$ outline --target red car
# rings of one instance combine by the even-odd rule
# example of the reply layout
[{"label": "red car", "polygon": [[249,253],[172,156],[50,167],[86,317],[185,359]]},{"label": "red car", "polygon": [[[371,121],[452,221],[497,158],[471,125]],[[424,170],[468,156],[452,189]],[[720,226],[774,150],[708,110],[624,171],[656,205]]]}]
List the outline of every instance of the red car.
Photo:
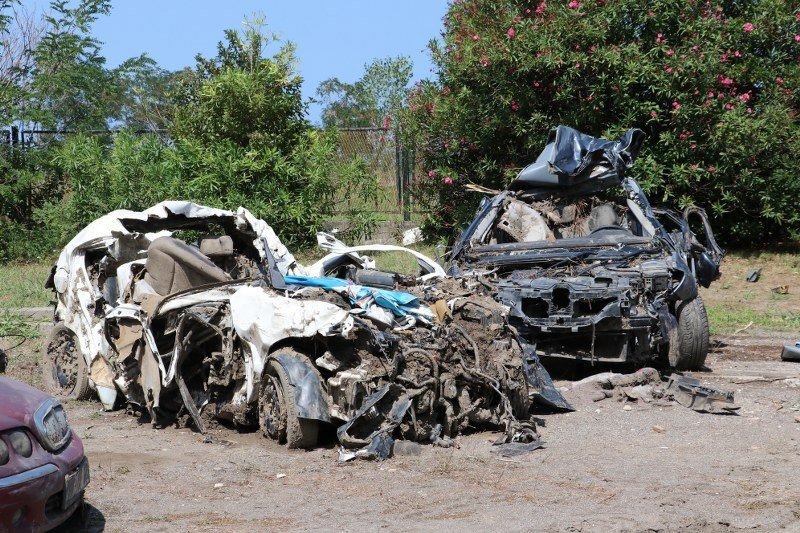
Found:
[{"label": "red car", "polygon": [[44,531],[60,525],[77,512],[82,511],[84,490],[89,481],[89,468],[80,438],[72,432],[60,402],[47,394],[18,381],[0,377],[0,531]]}]

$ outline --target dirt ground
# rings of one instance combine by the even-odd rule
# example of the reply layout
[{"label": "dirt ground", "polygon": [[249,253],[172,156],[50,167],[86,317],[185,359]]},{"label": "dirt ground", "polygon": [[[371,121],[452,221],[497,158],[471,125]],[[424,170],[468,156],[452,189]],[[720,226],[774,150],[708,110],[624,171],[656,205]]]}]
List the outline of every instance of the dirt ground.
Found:
[{"label": "dirt ground", "polygon": [[[734,391],[741,410],[734,416],[702,414],[677,405],[668,407],[631,404],[629,408],[611,398],[597,403],[573,395],[576,413],[543,415],[545,448],[512,458],[503,458],[492,452],[493,433],[471,434],[460,439],[460,449],[422,448],[417,455],[400,455],[383,462],[337,463],[338,452],[331,437],[327,446],[310,452],[286,450],[256,433],[243,434],[225,428],[212,430],[210,442],[191,430],[172,428],[156,430],[121,411],[105,413],[96,402],[71,402],[66,405],[72,425],[83,440],[90,461],[92,478],[86,494],[91,510],[85,531],[240,531],[258,529],[416,530],[443,527],[482,529],[592,531],[656,531],[681,529],[720,531],[747,529],[800,531],[800,364],[779,361],[780,345],[791,341],[791,334],[748,331],[741,335],[715,336],[706,372],[694,374],[713,387]],[[12,351],[9,376],[39,384],[39,371],[31,348]]]}]

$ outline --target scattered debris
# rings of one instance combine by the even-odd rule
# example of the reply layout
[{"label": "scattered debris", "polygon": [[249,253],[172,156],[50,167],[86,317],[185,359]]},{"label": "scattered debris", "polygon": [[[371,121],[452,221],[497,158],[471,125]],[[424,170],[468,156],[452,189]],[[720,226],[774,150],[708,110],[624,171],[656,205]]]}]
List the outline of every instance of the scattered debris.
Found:
[{"label": "scattered debris", "polygon": [[729,414],[734,413],[741,408],[734,404],[734,391],[724,392],[701,385],[701,380],[679,375],[671,375],[666,390],[680,404],[693,410],[715,414]]},{"label": "scattered debris", "polygon": [[423,241],[424,239],[421,228],[419,227],[414,227],[403,232],[402,239],[402,246],[409,246]]},{"label": "scattered debris", "polygon": [[740,334],[753,325],[753,321],[750,321],[748,324],[734,331],[733,334],[734,336]]},{"label": "scattered debris", "polygon": [[778,294],[785,295],[789,293],[789,286],[787,285],[781,285],[779,286],[771,289],[773,293]]},{"label": "scattered debris", "polygon": [[527,443],[513,442],[496,445],[490,451],[504,457],[516,457],[544,447],[544,441],[538,439]]},{"label": "scattered debris", "polygon": [[748,272],[745,279],[748,282],[754,283],[759,281],[762,272],[762,268],[757,268],[759,269],[753,269]]},{"label": "scattered debris", "polygon": [[782,350],[781,359],[785,361],[800,362],[800,343],[796,343],[795,345],[785,345]]},{"label": "scattered debris", "polygon": [[653,431],[657,433],[665,433],[666,431],[666,429],[662,426],[658,425],[654,425],[652,428]]},{"label": "scattered debris", "polygon": [[713,413],[732,413],[740,408],[734,404],[734,392],[722,392],[702,385],[699,380],[676,374],[671,375],[665,385],[656,369],[645,368],[631,374],[620,374],[608,372],[591,376],[573,384],[572,390],[594,389],[590,396],[595,402],[613,398],[620,402],[626,402],[622,410],[632,410],[631,402],[652,403],[656,405],[669,405],[672,401],[697,411]]},{"label": "scattered debris", "polygon": [[276,475],[276,479],[281,479],[287,476],[285,473],[279,473]]}]

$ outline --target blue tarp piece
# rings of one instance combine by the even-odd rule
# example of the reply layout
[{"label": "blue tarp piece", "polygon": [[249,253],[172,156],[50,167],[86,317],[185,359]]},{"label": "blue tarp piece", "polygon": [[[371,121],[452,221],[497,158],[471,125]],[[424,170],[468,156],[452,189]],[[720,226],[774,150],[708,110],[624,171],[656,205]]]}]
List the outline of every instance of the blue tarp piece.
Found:
[{"label": "blue tarp piece", "polygon": [[337,290],[337,292],[345,292],[353,304],[366,309],[372,301],[379,306],[389,310],[396,316],[405,316],[420,306],[416,296],[406,292],[381,289],[352,284],[346,280],[330,277],[290,276],[285,276],[285,283],[292,285],[317,287],[329,290]]}]

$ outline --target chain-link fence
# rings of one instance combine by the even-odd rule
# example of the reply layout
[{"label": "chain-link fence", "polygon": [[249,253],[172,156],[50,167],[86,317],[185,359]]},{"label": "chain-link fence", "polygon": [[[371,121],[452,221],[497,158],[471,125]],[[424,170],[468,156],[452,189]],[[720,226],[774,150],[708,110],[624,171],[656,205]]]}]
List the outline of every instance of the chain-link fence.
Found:
[{"label": "chain-link fence", "polygon": [[414,163],[413,152],[401,144],[392,130],[380,128],[346,128],[339,131],[340,157],[349,159],[355,156],[363,159],[371,173],[377,177],[381,193],[375,208],[376,212],[387,215],[402,216],[402,220],[410,220],[414,211],[410,190],[413,183]]}]

